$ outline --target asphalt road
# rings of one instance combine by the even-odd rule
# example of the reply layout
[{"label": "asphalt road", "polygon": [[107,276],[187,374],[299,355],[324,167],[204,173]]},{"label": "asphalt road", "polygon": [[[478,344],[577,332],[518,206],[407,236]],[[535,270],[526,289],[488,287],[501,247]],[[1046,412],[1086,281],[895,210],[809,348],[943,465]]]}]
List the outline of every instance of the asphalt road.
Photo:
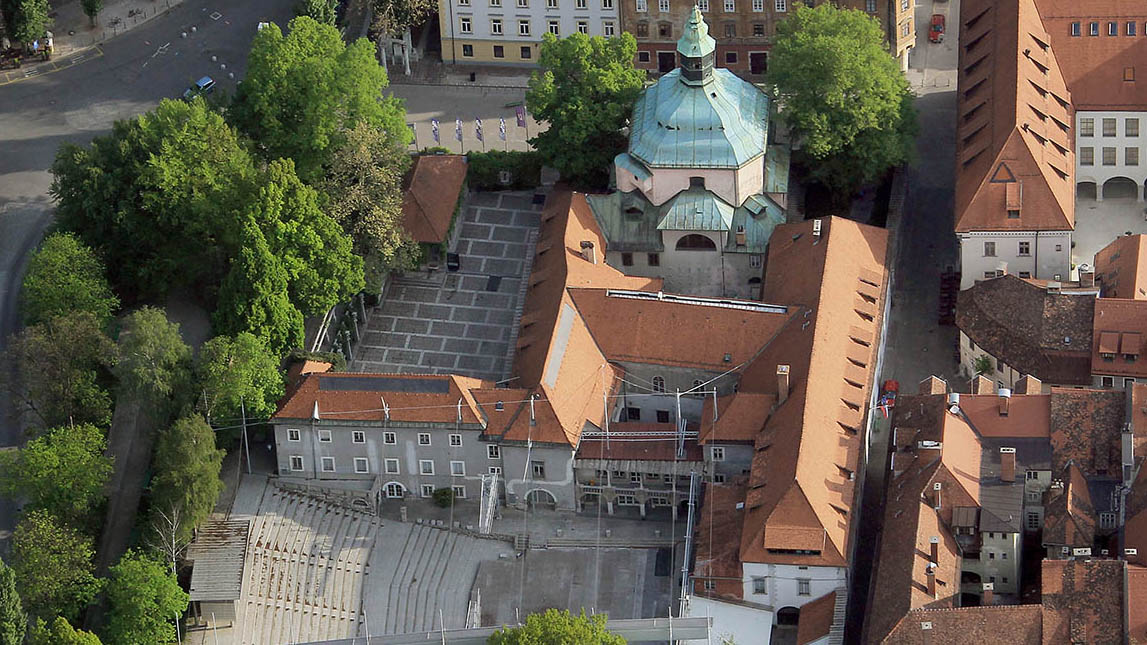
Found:
[{"label": "asphalt road", "polygon": [[[48,192],[51,180],[48,170],[61,143],[83,143],[110,130],[114,121],[128,118],[153,108],[163,97],[176,97],[194,80],[206,74],[216,78],[219,92],[233,92],[235,82],[227,76],[231,71],[239,79],[258,21],[272,21],[284,26],[291,16],[291,0],[247,0],[241,3],[227,3],[216,0],[186,0],[181,6],[102,45],[103,55],[53,73],[0,86],[0,349],[20,324],[17,297],[26,259],[50,224],[53,209]],[[18,445],[22,434],[20,420],[8,396],[0,391],[0,446]],[[12,529],[16,509],[9,500],[0,501],[0,540]]]}]

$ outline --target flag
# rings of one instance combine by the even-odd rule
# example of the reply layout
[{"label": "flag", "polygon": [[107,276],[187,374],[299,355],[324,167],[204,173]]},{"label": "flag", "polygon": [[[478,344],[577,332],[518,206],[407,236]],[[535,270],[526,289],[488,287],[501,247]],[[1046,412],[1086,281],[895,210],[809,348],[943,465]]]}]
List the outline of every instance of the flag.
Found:
[{"label": "flag", "polygon": [[518,127],[526,128],[526,114],[524,106],[517,106],[515,110],[516,114],[517,123]]},{"label": "flag", "polygon": [[431,121],[432,135],[435,143],[440,143],[439,120],[437,119],[432,119]]},{"label": "flag", "polygon": [[506,123],[504,118],[500,118],[499,129],[499,136],[502,141],[506,141]]},{"label": "flag", "polygon": [[480,118],[475,118],[476,138],[480,141],[484,141],[482,127],[482,122]]},{"label": "flag", "polygon": [[456,119],[456,138],[460,143],[463,139],[463,123],[461,119]]}]

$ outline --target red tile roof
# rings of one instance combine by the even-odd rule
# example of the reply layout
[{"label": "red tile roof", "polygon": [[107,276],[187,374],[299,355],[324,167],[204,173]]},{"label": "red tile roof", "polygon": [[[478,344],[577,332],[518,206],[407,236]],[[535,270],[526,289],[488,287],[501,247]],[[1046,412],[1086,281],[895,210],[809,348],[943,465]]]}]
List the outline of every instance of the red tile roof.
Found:
[{"label": "red tile roof", "polygon": [[[1093,345],[1091,368],[1093,374],[1137,377],[1142,378],[1147,377],[1147,357],[1143,356],[1144,351],[1143,340],[1147,335],[1147,300],[1101,298],[1096,301],[1093,329]],[[1124,355],[1129,351],[1137,351],[1136,360],[1128,360]],[[1110,360],[1103,358],[1106,353],[1115,354]]]},{"label": "red tile roof", "polygon": [[1095,278],[1102,288],[1102,296],[1106,298],[1147,299],[1147,235],[1139,234],[1119,237],[1096,254],[1094,261]]},{"label": "red tile roof", "polygon": [[[746,481],[743,477],[724,484],[707,484],[705,497],[696,517],[696,536],[694,547],[696,555],[693,575],[695,595],[710,596],[735,600],[743,600],[743,573],[739,555],[740,535],[743,527],[744,509],[737,506],[744,501]],[[706,592],[703,582],[707,579],[716,581],[716,589]]]},{"label": "red tile roof", "polygon": [[1074,462],[1069,462],[1065,470],[1056,472],[1056,477],[1061,477],[1062,487],[1055,485],[1047,492],[1043,539],[1043,544],[1071,548],[1091,548],[1094,543],[1097,524],[1097,518],[1086,480],[1082,472]]},{"label": "red tile roof", "polygon": [[1071,460],[1086,476],[1099,475],[1119,476],[1121,472],[1121,435],[1125,419],[1126,395],[1123,390],[1099,390],[1064,388],[1053,388],[1051,396],[1051,411],[1053,459],[1052,464],[1053,471],[1060,472]]},{"label": "red tile roof", "polygon": [[831,592],[800,607],[797,635],[797,645],[806,645],[828,635],[832,627],[835,612],[836,592]]},{"label": "red tile roof", "polygon": [[458,420],[460,399],[462,423],[482,423],[477,405],[470,392],[473,388],[493,387],[493,383],[473,378],[453,375],[382,374],[361,373],[314,373],[303,376],[294,391],[283,400],[271,421],[313,420],[317,411],[318,419],[326,421],[356,420],[361,421],[384,421],[385,407],[389,408],[391,421],[454,423]]},{"label": "red tile roof", "polygon": [[960,408],[980,435],[987,437],[1012,438],[1048,438],[1051,433],[1051,396],[1040,394],[1013,394],[1008,404],[1008,414],[1004,416],[1000,414],[999,398],[998,394],[985,394],[977,395],[961,394],[959,401]]},{"label": "red tile roof", "polygon": [[459,155],[421,155],[413,158],[412,166],[404,178],[403,215],[403,226],[416,242],[437,243],[445,242],[466,177],[467,165],[466,157]]},{"label": "red tile roof", "polygon": [[1132,645],[1139,645],[1147,643],[1147,567],[1129,564],[1127,568],[1128,578],[1128,596],[1129,618],[1128,631]]},{"label": "red tile roof", "polygon": [[895,629],[882,641],[886,645],[963,645],[969,643],[1006,643],[1010,645],[1042,645],[1042,608],[1038,605],[998,605],[942,609],[918,609],[908,613],[897,623]]},{"label": "red tile roof", "polygon": [[1086,643],[1090,645],[1117,645],[1123,643],[1124,619],[1124,578],[1125,562],[1113,559],[1042,560],[1041,603],[1043,610],[1043,643],[1047,645],[1061,645],[1067,643]]},{"label": "red tile roof", "polygon": [[[994,0],[964,0],[960,7],[960,48],[958,80],[955,223],[956,232],[996,230],[1071,230],[1074,226],[1074,155],[1072,99],[1033,0],[998,2]],[[1019,210],[1019,217],[1009,217],[1008,211]]]},{"label": "red tile roof", "polygon": [[776,402],[776,395],[772,394],[740,391],[717,399],[718,419],[713,421],[713,401],[711,397],[705,397],[703,404],[699,442],[703,444],[710,442],[753,442],[761,432]]},{"label": "red tile roof", "polygon": [[[610,423],[610,433],[626,433],[626,436],[613,436],[608,441],[603,437],[584,437],[579,445],[575,455],[575,459],[612,460],[625,460],[703,462],[702,450],[695,440],[686,440],[684,454],[678,455],[676,441],[667,440],[665,434],[675,432],[676,426],[672,423],[663,424],[649,423]],[[641,432],[658,432],[663,434],[657,435],[649,434],[641,436]]]}]

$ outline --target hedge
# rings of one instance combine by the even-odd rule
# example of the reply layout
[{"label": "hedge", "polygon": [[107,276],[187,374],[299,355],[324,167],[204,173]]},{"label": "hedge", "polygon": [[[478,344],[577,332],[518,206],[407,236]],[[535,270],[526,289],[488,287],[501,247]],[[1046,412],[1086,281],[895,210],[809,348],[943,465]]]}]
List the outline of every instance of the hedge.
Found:
[{"label": "hedge", "polygon": [[[541,182],[542,159],[537,151],[496,151],[468,153],[468,185],[475,190],[518,190],[536,188]],[[511,181],[508,185],[501,183],[499,174],[503,169],[511,172]]]}]

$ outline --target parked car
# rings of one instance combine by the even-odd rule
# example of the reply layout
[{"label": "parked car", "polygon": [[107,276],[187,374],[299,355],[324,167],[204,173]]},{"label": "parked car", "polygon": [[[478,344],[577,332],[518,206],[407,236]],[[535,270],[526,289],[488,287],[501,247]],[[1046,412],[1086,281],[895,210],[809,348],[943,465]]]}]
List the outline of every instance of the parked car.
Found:
[{"label": "parked car", "polygon": [[945,16],[941,14],[934,14],[931,19],[931,24],[929,32],[929,40],[933,43],[942,43],[945,29]]},{"label": "parked car", "polygon": [[457,253],[447,253],[446,265],[449,272],[456,272],[460,270],[460,255]]},{"label": "parked car", "polygon": [[204,76],[184,92],[182,96],[183,100],[190,100],[195,97],[212,93],[216,83],[210,76]]}]

